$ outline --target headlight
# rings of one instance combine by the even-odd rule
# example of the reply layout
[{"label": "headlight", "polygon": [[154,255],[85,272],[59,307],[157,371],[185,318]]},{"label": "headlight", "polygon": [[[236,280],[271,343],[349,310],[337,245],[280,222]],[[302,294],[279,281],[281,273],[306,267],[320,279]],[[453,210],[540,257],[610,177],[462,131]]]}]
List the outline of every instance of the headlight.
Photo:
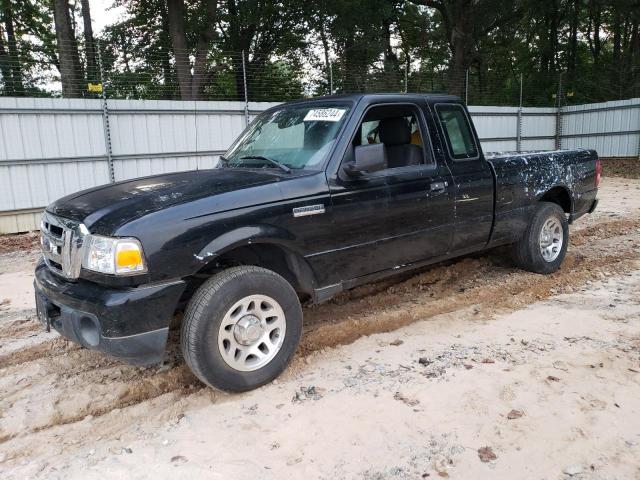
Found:
[{"label": "headlight", "polygon": [[113,238],[96,235],[87,235],[85,238],[85,252],[83,257],[82,266],[86,269],[107,274],[125,275],[129,274],[142,273],[146,271],[143,252],[139,241],[134,238]]}]

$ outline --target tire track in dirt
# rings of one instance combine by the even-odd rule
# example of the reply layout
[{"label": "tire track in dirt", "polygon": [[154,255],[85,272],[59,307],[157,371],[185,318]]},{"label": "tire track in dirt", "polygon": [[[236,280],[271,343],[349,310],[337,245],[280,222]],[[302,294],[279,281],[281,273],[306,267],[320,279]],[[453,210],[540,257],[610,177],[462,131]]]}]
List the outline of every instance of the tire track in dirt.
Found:
[{"label": "tire track in dirt", "polygon": [[[633,269],[633,261],[640,258],[636,233],[640,225],[640,221],[616,220],[588,227],[571,235],[573,245],[562,269],[549,277],[516,270],[503,256],[504,250],[450,262],[419,273],[411,273],[346,292],[326,304],[305,308],[305,331],[299,352],[303,356],[322,349],[352,342],[365,335],[386,332],[428,317],[476,306],[480,318],[489,317],[497,312],[517,308],[532,302],[583,284],[602,275],[623,273]],[[171,362],[174,366],[163,371],[153,368],[142,369],[125,365],[96,352],[81,349],[61,338],[42,344],[9,359],[0,358],[0,366],[14,377],[27,376],[26,363],[41,367],[29,386],[13,389],[9,399],[5,392],[0,397],[0,410],[7,412],[0,420],[0,443],[82,420],[87,416],[99,417],[115,410],[140,404],[174,391],[178,397],[191,395],[202,388],[179,357],[176,340],[177,332],[173,332],[170,347]],[[5,418],[31,402],[37,402],[42,391],[38,389],[46,389],[55,406],[46,414],[20,423],[6,423]],[[615,249],[610,248],[611,241],[617,245]]]},{"label": "tire track in dirt", "polygon": [[8,339],[13,339],[17,337],[21,337],[29,333],[37,333],[41,331],[41,325],[33,320],[32,318],[23,318],[8,322],[0,331],[0,341]]},{"label": "tire track in dirt", "polygon": [[61,337],[56,337],[11,353],[0,356],[0,371],[7,368],[25,363],[67,354],[75,350],[81,350],[80,346],[71,343]]},{"label": "tire track in dirt", "polygon": [[[558,293],[573,289],[589,280],[599,279],[602,275],[626,273],[634,268],[634,260],[640,260],[638,233],[640,220],[616,220],[591,226],[574,233],[571,238],[573,244],[561,269],[552,275],[545,276],[522,271],[510,265],[505,258],[505,249],[492,252],[482,258],[466,258],[441,266],[437,266],[392,285],[385,284],[383,289],[374,295],[366,296],[376,286],[366,286],[340,296],[326,304],[310,308],[305,312],[306,330],[299,351],[303,355],[328,347],[351,343],[361,336],[391,331],[421,319],[475,306],[483,318],[505,310],[511,310]],[[616,249],[611,249],[601,245],[611,239],[617,240]]]}]

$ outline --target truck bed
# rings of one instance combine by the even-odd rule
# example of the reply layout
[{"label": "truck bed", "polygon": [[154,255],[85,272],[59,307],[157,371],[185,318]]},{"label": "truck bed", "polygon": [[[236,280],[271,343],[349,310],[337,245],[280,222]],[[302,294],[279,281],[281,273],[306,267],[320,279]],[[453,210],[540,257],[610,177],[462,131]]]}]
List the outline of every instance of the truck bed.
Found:
[{"label": "truck bed", "polygon": [[496,244],[511,240],[526,228],[532,210],[538,201],[543,199],[543,195],[552,196],[559,201],[572,220],[588,212],[596,198],[595,174],[597,154],[594,150],[578,149],[580,150],[565,150],[513,153],[486,153],[485,157],[492,167],[495,174],[495,223],[491,243]]}]

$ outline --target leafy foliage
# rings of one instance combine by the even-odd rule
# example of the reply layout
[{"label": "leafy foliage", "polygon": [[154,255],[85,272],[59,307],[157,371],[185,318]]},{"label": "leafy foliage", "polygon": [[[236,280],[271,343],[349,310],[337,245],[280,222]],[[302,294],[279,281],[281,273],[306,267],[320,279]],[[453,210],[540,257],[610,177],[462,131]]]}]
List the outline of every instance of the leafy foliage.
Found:
[{"label": "leafy foliage", "polygon": [[[450,91],[461,95],[474,104],[519,104],[521,88],[524,105],[547,105],[599,101],[640,96],[640,7],[637,0],[476,0],[325,0],[321,2],[294,0],[113,0],[113,4],[127,11],[124,19],[106,27],[99,35],[103,82],[111,98],[244,100],[245,86],[250,100],[273,101],[338,92],[367,91]],[[65,45],[57,41],[51,4],[34,0],[0,0],[0,93],[6,95],[57,95]],[[73,1],[60,0],[69,6],[80,62],[78,78],[84,92],[89,77],[80,10]]]}]

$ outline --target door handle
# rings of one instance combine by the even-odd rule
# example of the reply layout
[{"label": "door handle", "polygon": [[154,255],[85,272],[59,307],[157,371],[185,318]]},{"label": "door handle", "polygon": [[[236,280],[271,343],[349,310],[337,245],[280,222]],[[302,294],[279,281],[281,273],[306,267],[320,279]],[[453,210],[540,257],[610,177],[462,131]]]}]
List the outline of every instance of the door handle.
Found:
[{"label": "door handle", "polygon": [[433,193],[440,193],[445,191],[447,186],[448,186],[448,182],[444,181],[446,182],[434,182],[430,184],[430,191]]}]

